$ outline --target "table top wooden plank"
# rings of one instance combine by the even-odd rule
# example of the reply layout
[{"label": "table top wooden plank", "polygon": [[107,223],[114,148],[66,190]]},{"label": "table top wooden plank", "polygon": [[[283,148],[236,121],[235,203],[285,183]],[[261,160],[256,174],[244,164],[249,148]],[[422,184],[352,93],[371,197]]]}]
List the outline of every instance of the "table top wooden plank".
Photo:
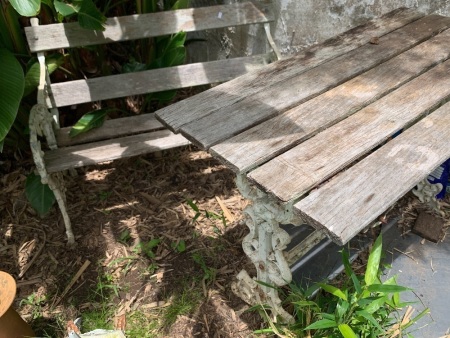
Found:
[{"label": "table top wooden plank", "polygon": [[294,205],[294,210],[310,224],[318,228],[325,229],[335,242],[342,244],[347,242],[380,215],[442,163],[450,157],[450,104],[446,104],[428,116],[363,160],[331,180],[302,200]]},{"label": "table top wooden plank", "polygon": [[196,120],[221,108],[228,106],[260,91],[274,83],[284,81],[324,62],[365,44],[373,37],[382,36],[420,18],[424,15],[412,9],[402,8],[391,12],[380,18],[372,20],[367,23],[346,32],[321,44],[313,46],[289,58],[272,64],[259,71],[255,71],[213,88],[188,99],[178,102],[160,110],[156,114],[163,124],[170,129],[178,132],[181,126]]},{"label": "table top wooden plank", "polygon": [[211,148],[210,152],[233,170],[240,173],[246,172],[293,147],[322,130],[358,111],[408,81],[419,75],[438,63],[450,58],[450,30],[447,30],[359,76],[284,113],[262,123],[250,129]]},{"label": "table top wooden plank", "polygon": [[437,66],[344,120],[338,123],[270,161],[251,172],[248,177],[264,189],[283,201],[288,201],[298,198],[343,169],[350,164],[386,140],[396,132],[406,127],[435,108],[450,96],[450,60]]},{"label": "table top wooden plank", "polygon": [[405,26],[380,38],[378,44],[367,44],[309,70],[298,76],[290,78],[267,87],[255,94],[249,96],[230,106],[224,107],[202,118],[196,120],[181,127],[182,134],[192,142],[206,149],[256,125],[312,98],[382,63],[438,33],[438,32],[450,26],[450,18],[436,15],[430,15]]}]

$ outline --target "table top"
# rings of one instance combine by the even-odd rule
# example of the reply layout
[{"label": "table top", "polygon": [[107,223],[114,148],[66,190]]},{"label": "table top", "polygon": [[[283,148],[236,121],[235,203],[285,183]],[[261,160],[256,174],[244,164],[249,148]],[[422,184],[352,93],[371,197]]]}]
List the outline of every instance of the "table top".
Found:
[{"label": "table top", "polygon": [[293,56],[276,62],[158,111],[156,115],[169,129],[181,133],[193,143],[208,151],[237,173],[244,174],[257,186],[283,203],[291,203],[296,213],[312,225],[325,230],[335,242],[343,244],[379,216],[450,156],[450,109],[445,105],[437,110],[450,96],[450,29],[450,18],[437,15],[424,15],[410,9],[399,9]]}]

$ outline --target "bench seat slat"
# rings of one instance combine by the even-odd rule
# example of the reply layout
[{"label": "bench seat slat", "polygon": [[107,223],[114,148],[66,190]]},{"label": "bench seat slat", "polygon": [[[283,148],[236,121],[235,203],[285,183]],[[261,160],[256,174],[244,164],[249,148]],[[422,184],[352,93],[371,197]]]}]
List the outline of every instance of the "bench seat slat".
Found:
[{"label": "bench seat slat", "polygon": [[408,126],[416,120],[422,117],[450,96],[450,60],[437,66],[360,111],[277,157],[251,172],[248,176],[266,190],[284,201],[289,201],[299,197],[322,182],[331,177],[362,156],[386,140],[396,132]]},{"label": "bench seat slat", "polygon": [[31,52],[36,52],[66,48],[85,46],[154,37],[176,33],[181,31],[188,32],[257,23],[265,23],[275,20],[269,4],[263,3],[258,4],[249,2],[176,10],[111,18],[107,19],[104,31],[93,31],[84,29],[77,23],[66,23],[46,25],[34,27],[26,27],[25,31]]},{"label": "bench seat slat", "polygon": [[378,44],[367,44],[351,51],[346,54],[331,60],[298,76],[268,87],[256,94],[248,97],[230,106],[218,110],[204,117],[181,127],[181,132],[194,143],[206,149],[260,123],[310,99],[370,69],[409,49],[450,26],[450,18],[436,15],[431,15],[416,21],[380,38]]},{"label": "bench seat slat", "polygon": [[56,172],[72,168],[80,167],[117,159],[126,158],[134,156],[173,148],[188,145],[189,141],[179,134],[174,134],[168,130],[163,130],[120,138],[62,148],[45,152],[44,158],[48,173]]},{"label": "bench seat slat", "polygon": [[366,158],[321,187],[293,206],[295,211],[312,225],[318,228],[325,229],[335,242],[344,244],[373,221],[437,167],[450,157],[450,104],[446,104],[388,143]]},{"label": "bench seat slat", "polygon": [[[182,126],[203,117],[220,108],[229,106],[274,84],[279,81],[284,81],[319,65],[328,60],[348,52],[366,43],[374,36],[382,36],[424,16],[420,12],[410,9],[401,8],[388,14],[342,34],[337,37],[303,51],[288,59],[279,61],[251,74],[233,80],[216,87],[212,90],[204,92],[180,102],[171,105],[158,111],[156,116],[169,128],[178,132]],[[184,110],[184,114],[179,114],[180,109]],[[274,72],[277,76],[272,76]]]},{"label": "bench seat slat", "polygon": [[258,125],[230,139],[211,148],[210,151],[217,157],[228,164],[235,172],[244,173],[258,166],[302,142],[308,138],[347,117],[424,72],[438,63],[444,61],[450,57],[450,28],[440,34],[359,76],[284,113]]},{"label": "bench seat slat", "polygon": [[228,81],[247,72],[267,64],[271,57],[270,53],[253,56],[190,64],[166,68],[156,69],[132,73],[121,74],[89,79],[57,83],[51,85],[54,101],[47,98],[46,104],[50,107],[58,107],[122,97],[196,86]]},{"label": "bench seat slat", "polygon": [[108,120],[106,120],[100,128],[91,129],[88,133],[81,134],[73,138],[69,136],[70,131],[73,127],[67,127],[56,130],[55,134],[58,146],[63,147],[73,145],[114,138],[140,133],[158,130],[164,128],[162,124],[158,121],[156,119],[153,113],[148,114],[144,114]]}]

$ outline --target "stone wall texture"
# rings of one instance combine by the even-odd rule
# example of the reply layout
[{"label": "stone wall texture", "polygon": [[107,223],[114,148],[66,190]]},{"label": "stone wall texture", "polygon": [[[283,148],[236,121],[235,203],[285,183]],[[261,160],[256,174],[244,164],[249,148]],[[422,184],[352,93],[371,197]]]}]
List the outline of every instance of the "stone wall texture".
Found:
[{"label": "stone wall texture", "polygon": [[331,37],[363,23],[370,19],[380,16],[399,7],[415,8],[424,13],[435,13],[450,16],[450,0],[275,0],[275,9],[277,13],[277,20],[274,26],[274,34],[276,42],[283,54],[289,54],[316,43],[319,43]]},{"label": "stone wall texture", "polygon": [[[433,13],[450,16],[450,0],[273,0],[276,16],[276,20],[272,26],[272,33],[276,43],[283,55],[289,55],[314,44],[322,42],[329,38],[395,9],[402,7],[414,8],[426,14]],[[206,31],[189,35],[188,44],[188,53],[190,62],[198,62],[264,53],[268,48],[263,28],[259,25],[254,26],[222,29],[210,32]],[[233,3],[237,0],[192,0],[194,7],[199,6]]]}]

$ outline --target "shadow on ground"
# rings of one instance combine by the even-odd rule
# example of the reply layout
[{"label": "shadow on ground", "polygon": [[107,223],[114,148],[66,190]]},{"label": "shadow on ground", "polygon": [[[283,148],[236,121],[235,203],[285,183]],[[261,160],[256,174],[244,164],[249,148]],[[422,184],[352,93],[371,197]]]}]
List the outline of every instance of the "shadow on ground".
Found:
[{"label": "shadow on ground", "polygon": [[[68,248],[65,243],[64,225],[58,210],[54,210],[46,217],[40,220],[26,202],[23,190],[26,172],[20,168],[4,176],[1,181],[0,208],[3,216],[0,230],[2,235],[0,269],[13,274],[19,284],[16,306],[40,335],[62,336],[66,320],[89,314],[87,325],[101,325],[89,316],[93,313],[101,313],[107,321],[104,328],[113,326],[114,318],[121,314],[130,314],[138,311],[148,320],[158,324],[148,327],[148,336],[182,337],[197,336],[208,337],[247,337],[262,324],[260,317],[254,313],[241,313],[247,306],[230,292],[230,284],[238,271],[244,267],[252,269],[239,244],[248,230],[241,220],[242,210],[246,204],[235,188],[234,175],[204,152],[184,150],[171,150],[162,156],[150,155],[77,170],[79,176],[66,178],[68,207],[77,241],[75,248]],[[72,286],[68,287],[86,260],[91,263]],[[232,219],[223,222],[220,201],[224,204]],[[199,208],[201,216],[193,223],[196,212],[187,202],[189,198]],[[139,320],[131,316],[128,320],[131,325]],[[210,217],[205,217],[205,211],[209,212]]]}]

